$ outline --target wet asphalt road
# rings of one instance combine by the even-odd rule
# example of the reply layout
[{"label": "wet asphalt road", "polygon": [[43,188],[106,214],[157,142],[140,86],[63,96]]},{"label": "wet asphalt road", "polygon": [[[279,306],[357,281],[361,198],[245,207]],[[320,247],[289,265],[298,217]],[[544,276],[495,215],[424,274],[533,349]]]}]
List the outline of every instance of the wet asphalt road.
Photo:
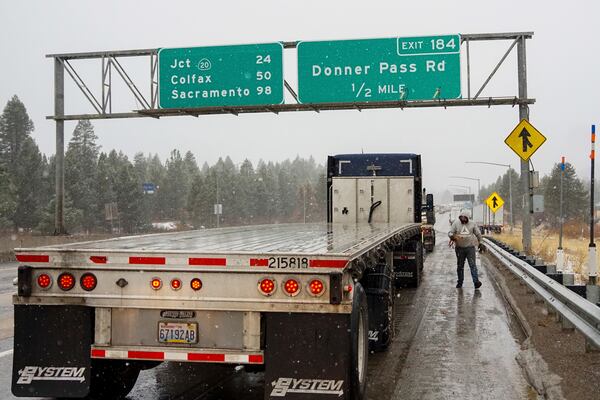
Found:
[{"label": "wet asphalt road", "polygon": [[475,290],[466,266],[464,289],[454,288],[456,280],[454,251],[443,244],[437,246],[435,253],[428,257],[426,276],[412,303],[420,310],[404,317],[411,321],[418,321],[418,327],[408,349],[403,367],[395,379],[395,388],[392,399],[528,399],[531,394],[530,390],[515,359],[519,349],[519,339],[524,339],[516,321],[488,276],[485,265],[487,260],[478,258],[479,274],[484,286],[479,290]]},{"label": "wet asphalt road", "polygon": [[[435,252],[427,256],[424,279],[420,289],[401,289],[397,296],[395,315],[396,339],[386,353],[371,354],[369,361],[368,399],[532,399],[528,387],[515,360],[519,347],[520,334],[500,295],[489,280],[484,267],[480,268],[483,285],[480,291],[474,291],[467,268],[465,286],[462,290],[455,289],[454,251],[447,248],[444,233],[440,232]],[[135,387],[128,398],[133,400],[200,399],[214,400],[221,399],[259,400],[263,398],[264,374],[224,365],[165,363],[156,368],[142,372]],[[1,264],[0,269],[0,327],[13,327],[9,293],[13,291],[12,280],[16,273],[16,265]],[[12,399],[10,392],[10,377],[12,354],[1,353],[12,348],[12,338],[4,333],[0,342],[0,399]]]}]

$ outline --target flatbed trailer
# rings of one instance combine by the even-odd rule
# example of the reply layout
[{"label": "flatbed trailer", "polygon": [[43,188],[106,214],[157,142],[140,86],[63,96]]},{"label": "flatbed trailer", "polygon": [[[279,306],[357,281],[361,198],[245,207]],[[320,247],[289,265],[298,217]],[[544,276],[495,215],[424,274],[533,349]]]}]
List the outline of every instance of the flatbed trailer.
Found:
[{"label": "flatbed trailer", "polygon": [[[13,374],[13,392],[20,396],[56,396],[81,397],[91,393],[101,398],[117,398],[131,389],[140,370],[167,361],[253,364],[265,367],[265,398],[320,398],[324,394],[335,394],[340,398],[363,398],[370,330],[367,314],[367,292],[375,293],[381,304],[368,302],[373,324],[389,317],[392,301],[393,267],[408,263],[421,269],[422,261],[415,248],[420,241],[420,224],[361,223],[357,224],[290,224],[236,227],[137,236],[37,248],[15,249],[19,267],[18,293],[13,299],[15,306],[15,352]],[[391,321],[384,321],[390,330]]]}]

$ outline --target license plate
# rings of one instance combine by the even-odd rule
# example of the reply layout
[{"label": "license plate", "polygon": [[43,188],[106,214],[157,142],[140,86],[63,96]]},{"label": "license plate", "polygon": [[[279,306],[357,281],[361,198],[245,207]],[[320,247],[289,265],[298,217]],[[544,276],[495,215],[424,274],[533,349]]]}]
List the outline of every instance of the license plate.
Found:
[{"label": "license plate", "polygon": [[193,344],[198,342],[198,323],[183,323],[163,322],[159,322],[158,327],[158,341],[161,343],[174,343]]}]

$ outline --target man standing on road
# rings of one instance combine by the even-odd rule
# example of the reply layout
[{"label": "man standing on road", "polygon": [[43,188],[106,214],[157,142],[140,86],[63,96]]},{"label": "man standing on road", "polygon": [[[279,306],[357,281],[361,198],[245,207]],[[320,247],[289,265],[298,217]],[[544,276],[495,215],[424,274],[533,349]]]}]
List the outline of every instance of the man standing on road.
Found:
[{"label": "man standing on road", "polygon": [[476,247],[482,248],[481,242],[482,236],[478,226],[474,222],[470,220],[468,211],[462,210],[458,218],[452,223],[451,228],[448,234],[453,245],[454,243],[457,260],[457,283],[456,288],[462,288],[464,277],[464,264],[466,259],[469,265],[473,282],[476,289],[480,288],[482,284],[479,280],[476,263]]}]

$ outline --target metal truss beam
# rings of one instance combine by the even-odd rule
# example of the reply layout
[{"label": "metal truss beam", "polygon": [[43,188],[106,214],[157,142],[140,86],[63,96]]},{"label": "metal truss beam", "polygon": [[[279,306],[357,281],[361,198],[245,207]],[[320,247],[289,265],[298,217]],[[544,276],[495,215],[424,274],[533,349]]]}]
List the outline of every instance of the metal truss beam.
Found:
[{"label": "metal truss beam", "polygon": [[185,108],[179,109],[144,109],[123,113],[101,114],[83,114],[59,116],[48,116],[47,119],[61,120],[108,119],[151,117],[156,118],[178,116],[192,116],[222,114],[229,114],[270,113],[309,111],[315,112],[339,110],[355,110],[359,111],[371,109],[412,108],[424,108],[474,106],[483,106],[487,107],[505,105],[514,106],[524,104],[535,104],[535,99],[520,99],[515,97],[489,98],[442,100],[416,101],[361,102],[345,103],[310,104],[284,104],[264,106],[224,107]]},{"label": "metal truss beam", "polygon": [[[486,96],[480,100],[480,95],[518,42],[532,37],[534,32],[509,32],[503,33],[461,34],[461,39],[466,48],[467,92],[467,99],[447,100],[372,102],[312,104],[299,104],[296,90],[284,79],[284,85],[296,103],[278,105],[238,107],[213,107],[186,109],[158,109],[158,49],[144,49],[52,54],[46,56],[64,63],[67,72],[82,92],[96,113],[56,115],[46,118],[58,120],[99,119],[110,119],[144,117],[182,116],[189,115],[226,114],[259,113],[263,112],[274,113],[298,111],[344,110],[353,109],[358,110],[380,108],[414,108],[470,106],[526,105],[535,103],[534,99],[506,96]],[[512,40],[512,43],[475,95],[471,98],[471,52],[469,44],[473,41],[491,41],[494,40]],[[85,59],[98,59],[102,61],[101,103],[95,96],[88,86],[83,82],[70,60],[82,60]],[[150,62],[149,75],[149,91],[146,96],[135,83],[131,76],[118,60],[124,57],[148,57]],[[125,110],[113,112],[112,101],[112,75],[113,69],[122,78],[139,106],[139,110]],[[285,49],[297,48],[297,40],[283,43]]]}]

